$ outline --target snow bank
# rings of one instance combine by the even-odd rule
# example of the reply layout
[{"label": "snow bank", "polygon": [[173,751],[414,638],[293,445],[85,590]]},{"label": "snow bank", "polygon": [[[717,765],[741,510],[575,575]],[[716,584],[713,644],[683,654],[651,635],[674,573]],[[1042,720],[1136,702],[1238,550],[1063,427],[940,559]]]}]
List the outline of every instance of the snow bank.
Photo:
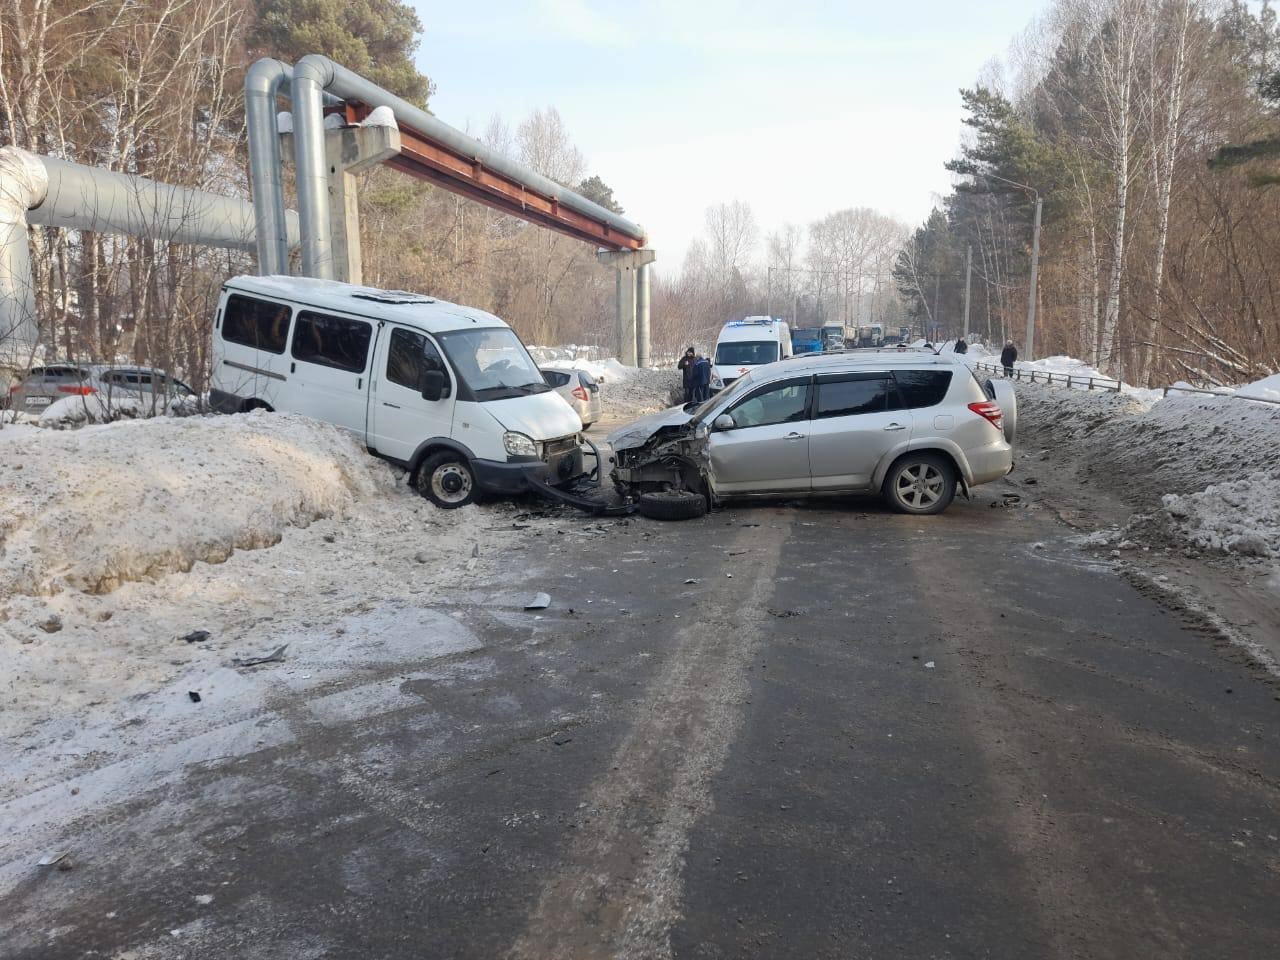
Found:
[{"label": "snow bank", "polygon": [[1280,557],[1280,475],[1256,473],[1245,479],[1213,484],[1203,491],[1185,496],[1165,495],[1163,505],[1174,525],[1184,537],[1203,549],[1260,558]]},{"label": "snow bank", "polygon": [[632,419],[667,408],[679,400],[680,375],[673,365],[659,368],[642,368],[626,366],[614,357],[599,358],[599,348],[594,346],[564,345],[557,347],[529,347],[530,353],[541,367],[583,370],[602,385],[602,401],[608,418],[612,420]]},{"label": "snow bank", "polygon": [[99,392],[82,396],[68,396],[54,402],[40,413],[38,422],[41,426],[59,428],[79,426],[87,423],[102,424],[124,419],[136,419],[154,416],[189,416],[197,411],[199,404],[195,398],[172,398],[165,403],[124,395],[111,396]]},{"label": "snow bank", "polygon": [[1047,448],[1046,453],[1070,461],[1083,477],[1119,497],[1136,509],[1164,515],[1174,535],[1199,547],[1252,556],[1280,556],[1277,540],[1277,503],[1280,485],[1280,406],[1244,402],[1230,396],[1173,393],[1150,406],[1140,396],[1106,391],[1079,391],[1022,383],[1018,385],[1020,424],[1030,429],[1028,440]]},{"label": "snow bank", "polygon": [[1241,397],[1274,401],[1280,402],[1280,373],[1241,387],[1236,390],[1234,395]]},{"label": "snow bank", "polygon": [[343,513],[353,501],[392,486],[392,472],[371,458],[347,433],[298,416],[258,413],[231,417],[131,420],[67,431],[0,431],[0,470],[6,495],[0,501],[0,593],[50,595],[69,589],[105,593],[123,582],[189,568],[198,560],[223,561],[235,550],[266,546],[278,540],[284,528]]}]

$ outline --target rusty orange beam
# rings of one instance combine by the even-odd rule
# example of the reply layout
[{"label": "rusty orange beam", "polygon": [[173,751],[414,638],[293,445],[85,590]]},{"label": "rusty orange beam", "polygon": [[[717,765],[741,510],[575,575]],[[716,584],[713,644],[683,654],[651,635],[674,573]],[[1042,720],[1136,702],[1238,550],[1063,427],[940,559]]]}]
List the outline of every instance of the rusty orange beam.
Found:
[{"label": "rusty orange beam", "polygon": [[[502,212],[548,228],[598,247],[614,250],[636,250],[644,246],[644,241],[612,228],[607,224],[565,207],[552,198],[529,190],[519,183],[401,124],[401,153],[385,162],[387,166],[467,197]],[[351,123],[361,122],[370,110],[363,104],[348,102],[345,106],[346,120]]]}]

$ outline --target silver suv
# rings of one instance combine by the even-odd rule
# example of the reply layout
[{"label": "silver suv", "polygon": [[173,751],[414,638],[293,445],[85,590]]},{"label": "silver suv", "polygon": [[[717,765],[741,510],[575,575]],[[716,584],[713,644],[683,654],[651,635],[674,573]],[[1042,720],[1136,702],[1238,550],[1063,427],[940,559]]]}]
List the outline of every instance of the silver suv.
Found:
[{"label": "silver suv", "polygon": [[703,404],[673,408],[640,420],[608,437],[614,458],[613,480],[623,495],[638,499],[642,514],[673,519],[702,515],[711,504],[736,497],[801,497],[879,492],[896,511],[921,515],[944,511],[958,490],[997,480],[1012,470],[1016,407],[1012,388],[1003,381],[980,382],[968,367],[950,355],[880,352],[801,356],[758,367]]}]

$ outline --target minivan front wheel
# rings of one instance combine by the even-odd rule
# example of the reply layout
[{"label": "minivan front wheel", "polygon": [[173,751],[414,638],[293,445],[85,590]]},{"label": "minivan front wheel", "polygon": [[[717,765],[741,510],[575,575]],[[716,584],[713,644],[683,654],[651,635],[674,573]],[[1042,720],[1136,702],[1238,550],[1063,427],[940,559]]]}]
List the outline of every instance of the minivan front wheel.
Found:
[{"label": "minivan front wheel", "polygon": [[451,451],[443,451],[426,459],[420,466],[416,475],[415,484],[419,492],[439,507],[446,509],[455,509],[473,502],[477,494],[477,487],[473,470],[465,457]]},{"label": "minivan front wheel", "polygon": [[930,515],[940,513],[949,506],[955,496],[956,482],[954,467],[943,458],[933,454],[923,453],[901,457],[890,469],[884,481],[883,493],[890,506],[900,512],[916,515]]}]

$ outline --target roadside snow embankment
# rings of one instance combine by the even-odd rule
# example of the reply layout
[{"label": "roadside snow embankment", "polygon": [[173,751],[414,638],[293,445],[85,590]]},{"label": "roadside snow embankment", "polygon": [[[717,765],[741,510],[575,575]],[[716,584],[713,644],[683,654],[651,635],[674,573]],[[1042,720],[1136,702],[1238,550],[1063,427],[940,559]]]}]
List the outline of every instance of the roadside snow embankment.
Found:
[{"label": "roadside snow embankment", "polygon": [[254,414],[228,417],[125,421],[71,431],[0,431],[0,465],[5,493],[0,500],[0,593],[51,595],[67,589],[101,593],[116,589],[123,582],[190,568],[196,561],[219,562],[237,550],[275,544],[287,526],[305,526],[316,519],[341,514],[354,500],[393,485],[391,472],[369,457],[350,436],[333,427],[295,416]]},{"label": "roadside snow embankment", "polygon": [[1136,510],[1158,515],[1181,540],[1203,549],[1254,557],[1280,557],[1280,406],[1246,402],[1234,397],[1175,393],[1149,406],[1144,397],[1112,392],[1070,390],[1023,383],[1018,386],[1020,422],[1027,426],[1036,445],[1046,448],[1046,457],[1068,461],[1082,478],[1110,492]]}]

